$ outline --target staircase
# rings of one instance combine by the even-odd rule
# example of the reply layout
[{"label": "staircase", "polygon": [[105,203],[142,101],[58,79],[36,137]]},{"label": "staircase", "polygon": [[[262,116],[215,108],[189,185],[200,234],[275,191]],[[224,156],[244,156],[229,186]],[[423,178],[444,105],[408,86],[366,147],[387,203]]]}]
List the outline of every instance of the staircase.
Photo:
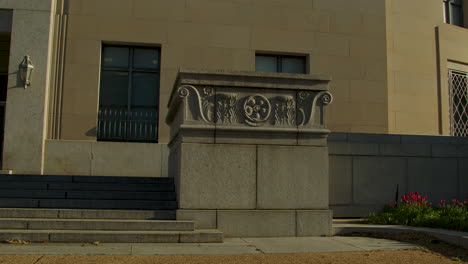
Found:
[{"label": "staircase", "polygon": [[222,242],[223,234],[217,230],[195,230],[193,221],[175,221],[177,205],[173,179],[169,178],[70,176],[16,175],[0,175],[0,241],[15,239],[19,240],[41,242],[82,242],[135,243],[139,242],[150,243],[164,242],[169,243],[183,243]]}]

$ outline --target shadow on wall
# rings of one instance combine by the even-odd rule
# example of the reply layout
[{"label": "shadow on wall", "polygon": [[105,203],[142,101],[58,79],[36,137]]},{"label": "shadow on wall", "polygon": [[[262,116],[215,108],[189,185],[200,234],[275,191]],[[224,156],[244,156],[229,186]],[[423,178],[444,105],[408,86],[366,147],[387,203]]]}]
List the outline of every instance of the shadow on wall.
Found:
[{"label": "shadow on wall", "polygon": [[371,134],[333,133],[329,138],[330,182],[330,205],[334,212],[334,217],[361,217],[366,216],[371,212],[379,212],[384,205],[395,202],[396,186],[399,185],[399,195],[412,192],[417,192],[430,197],[432,203],[436,204],[442,199],[462,199],[468,196],[468,179],[463,176],[468,174],[468,138],[461,138],[438,136],[426,136]]},{"label": "shadow on wall", "polygon": [[91,129],[86,132],[85,135],[89,137],[96,137],[97,135],[97,127],[95,127]]}]

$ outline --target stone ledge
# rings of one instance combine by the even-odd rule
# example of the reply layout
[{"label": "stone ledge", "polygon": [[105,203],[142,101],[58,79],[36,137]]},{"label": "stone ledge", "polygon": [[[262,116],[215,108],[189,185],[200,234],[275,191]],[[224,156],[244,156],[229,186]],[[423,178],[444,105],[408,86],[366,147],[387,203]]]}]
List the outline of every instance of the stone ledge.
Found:
[{"label": "stone ledge", "polygon": [[328,142],[338,142],[361,143],[391,144],[416,144],[439,145],[468,145],[468,138],[461,137],[445,136],[413,135],[384,134],[359,133],[339,132],[332,132],[329,136]]},{"label": "stone ledge", "polygon": [[399,144],[401,141],[401,136],[399,135],[383,134],[375,134],[355,133],[348,133],[348,140],[349,142],[362,143],[376,143],[383,144],[381,143],[390,144]]},{"label": "stone ledge", "polygon": [[325,76],[302,74],[276,73],[259,72],[237,71],[207,71],[199,70],[181,69],[175,83],[175,87],[179,86],[182,82],[183,84],[198,85],[224,86],[237,87],[265,88],[286,89],[317,90],[326,90],[331,77]]},{"label": "stone ledge", "polygon": [[329,208],[333,210],[333,216],[336,217],[365,217],[369,215],[369,213],[374,212],[380,212],[385,204],[351,204],[347,205],[341,204],[331,204]]},{"label": "stone ledge", "polygon": [[207,229],[217,229],[223,232],[226,237],[291,237],[322,236],[330,236],[332,233],[331,219],[332,221],[332,210],[177,210],[177,219],[194,220],[196,228]]}]

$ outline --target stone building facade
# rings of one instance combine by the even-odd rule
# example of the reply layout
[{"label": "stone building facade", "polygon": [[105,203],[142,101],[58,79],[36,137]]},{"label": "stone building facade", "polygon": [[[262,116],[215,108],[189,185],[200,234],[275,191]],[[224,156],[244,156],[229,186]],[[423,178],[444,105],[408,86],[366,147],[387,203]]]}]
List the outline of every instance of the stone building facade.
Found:
[{"label": "stone building facade", "polygon": [[[468,0],[157,0],[0,0],[0,62],[4,123],[2,167],[6,172],[35,174],[168,177],[170,128],[165,122],[170,96],[179,72],[183,69],[218,72],[271,72],[329,76],[334,102],[328,107],[327,126],[332,132],[428,135],[439,136],[464,135],[468,117],[465,112],[468,64]],[[26,55],[30,56],[34,69],[31,85],[25,88],[17,67]]]}]

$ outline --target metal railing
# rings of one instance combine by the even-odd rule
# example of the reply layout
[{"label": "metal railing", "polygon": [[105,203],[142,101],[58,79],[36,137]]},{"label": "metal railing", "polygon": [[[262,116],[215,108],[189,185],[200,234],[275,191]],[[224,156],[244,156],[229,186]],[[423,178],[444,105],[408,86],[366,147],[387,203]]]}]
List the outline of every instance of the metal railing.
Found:
[{"label": "metal railing", "polygon": [[98,117],[97,136],[98,140],[113,141],[124,141],[147,142],[157,142],[158,132],[158,113],[157,109],[146,109],[128,110],[127,108],[115,107],[100,107]]},{"label": "metal railing", "polygon": [[449,84],[450,108],[450,132],[452,136],[463,137],[468,137],[468,73],[454,70],[449,70],[448,75]]}]

